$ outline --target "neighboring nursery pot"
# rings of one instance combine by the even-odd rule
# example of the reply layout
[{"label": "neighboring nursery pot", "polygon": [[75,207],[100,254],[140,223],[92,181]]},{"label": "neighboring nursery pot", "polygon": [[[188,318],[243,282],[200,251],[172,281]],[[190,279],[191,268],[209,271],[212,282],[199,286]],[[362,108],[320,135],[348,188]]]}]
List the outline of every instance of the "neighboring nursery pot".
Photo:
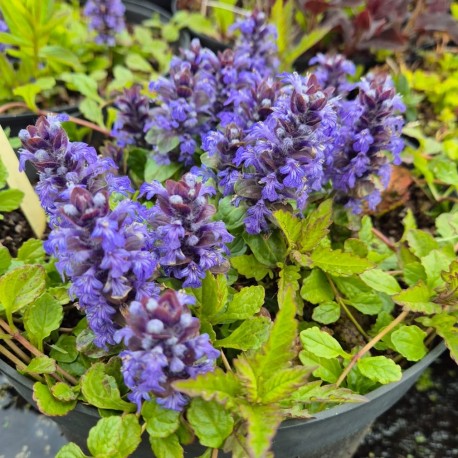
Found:
[{"label": "neighboring nursery pot", "polygon": [[[400,381],[379,387],[366,395],[367,403],[345,404],[317,413],[311,420],[288,420],[283,422],[274,439],[272,449],[276,458],[291,458],[295,457],[312,458],[350,458],[354,453],[373,422],[399,400],[414,384],[422,373],[447,348],[441,343],[430,351],[428,355],[405,371]],[[100,418],[96,409],[79,403],[75,409],[63,417],[53,417],[54,421],[60,426],[66,437],[84,448],[89,431]],[[0,359],[0,369],[6,376],[11,384],[26,401],[36,406],[32,395],[33,381],[20,374],[5,362]],[[132,457],[143,458],[153,456],[148,442],[145,438]],[[196,443],[185,447],[185,455],[191,457],[200,456],[206,449]],[[229,454],[219,453],[223,457],[229,457]]]},{"label": "neighboring nursery pot", "polygon": [[[154,13],[158,14],[163,22],[168,22],[172,16],[166,10],[155,4],[155,2],[151,2],[140,0],[123,0],[126,10],[126,19],[127,23],[138,24],[145,20],[150,19]],[[3,129],[10,128],[10,136],[17,136],[20,130],[35,123],[39,115],[32,112],[26,112],[15,114],[0,114],[0,124]],[[79,116],[80,113],[77,105],[66,105],[59,107],[52,107],[49,111],[61,113],[66,113],[72,116]],[[165,4],[168,2],[156,2]]]}]

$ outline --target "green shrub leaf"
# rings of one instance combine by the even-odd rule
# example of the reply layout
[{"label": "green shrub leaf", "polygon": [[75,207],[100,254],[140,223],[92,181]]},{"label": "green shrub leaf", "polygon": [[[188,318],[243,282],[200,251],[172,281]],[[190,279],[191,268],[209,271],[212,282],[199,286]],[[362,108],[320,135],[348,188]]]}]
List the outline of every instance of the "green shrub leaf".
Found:
[{"label": "green shrub leaf", "polygon": [[302,331],[300,334],[300,338],[303,345],[304,349],[320,357],[327,358],[337,358],[339,355],[346,358],[351,357],[342,348],[338,341],[332,336],[315,326]]},{"label": "green shrub leaf", "polygon": [[33,387],[33,398],[37,405],[40,412],[46,415],[51,416],[64,416],[69,412],[74,409],[77,403],[76,401],[66,402],[57,400],[52,394],[49,389],[47,385],[39,382],[36,382]]},{"label": "green shrub leaf", "polygon": [[311,257],[314,266],[319,268],[328,273],[333,275],[346,277],[355,274],[359,274],[373,267],[372,262],[367,259],[361,258],[349,253],[345,253],[340,250],[332,250],[326,247],[319,247],[312,252]]},{"label": "green shrub leaf", "polygon": [[24,371],[24,372],[36,374],[48,374],[56,372],[56,363],[53,359],[46,356],[42,356],[40,357],[36,357],[32,359]]},{"label": "green shrub leaf", "polygon": [[262,280],[265,276],[271,272],[271,270],[263,264],[258,261],[254,256],[255,255],[249,254],[251,255],[244,255],[231,257],[230,261],[232,265],[237,271],[241,275],[245,276],[247,278],[253,278],[257,281]]},{"label": "green shrub leaf", "polygon": [[271,322],[269,318],[261,316],[248,318],[244,321],[226,338],[214,341],[215,348],[231,348],[239,350],[246,351],[260,348],[263,343],[267,340],[271,326]]},{"label": "green shrub leaf", "polygon": [[389,295],[393,295],[400,292],[401,288],[397,281],[394,277],[387,273],[379,269],[372,269],[364,272],[360,274],[360,278],[370,287],[377,291],[385,293]]},{"label": "green shrub leaf", "polygon": [[322,303],[313,309],[312,318],[313,320],[323,324],[330,324],[336,322],[340,317],[341,312],[340,307],[335,301],[329,301]]},{"label": "green shrub leaf", "polygon": [[324,273],[319,269],[313,269],[308,277],[304,278],[300,292],[302,298],[309,302],[313,304],[318,304],[322,302],[332,301],[334,299],[334,295],[331,287]]},{"label": "green shrub leaf", "polygon": [[357,365],[358,368],[365,377],[383,384],[399,381],[402,376],[402,372],[401,367],[392,360],[383,356],[375,356],[373,357],[366,357],[358,360]]},{"label": "green shrub leaf", "polygon": [[141,412],[146,424],[147,431],[150,437],[159,438],[166,438],[178,430],[180,423],[180,413],[174,410],[166,409],[158,404],[153,398],[151,401],[144,402]]},{"label": "green shrub leaf", "polygon": [[153,453],[156,458],[184,458],[184,451],[182,447],[176,434],[173,434],[165,438],[160,438],[150,437],[150,442]]},{"label": "green shrub leaf", "polygon": [[428,351],[424,343],[424,340],[427,334],[417,326],[413,325],[408,326],[402,326],[398,329],[392,332],[390,337],[392,343],[397,351],[409,361],[418,361],[426,355]]}]

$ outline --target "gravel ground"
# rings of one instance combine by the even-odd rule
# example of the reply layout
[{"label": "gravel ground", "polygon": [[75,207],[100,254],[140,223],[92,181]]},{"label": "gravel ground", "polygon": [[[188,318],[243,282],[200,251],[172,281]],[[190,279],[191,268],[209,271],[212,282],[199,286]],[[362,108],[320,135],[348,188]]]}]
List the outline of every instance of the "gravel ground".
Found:
[{"label": "gravel ground", "polygon": [[[447,355],[443,355],[422,378],[416,388],[412,389],[407,396],[379,419],[374,425],[371,431],[353,458],[447,458],[458,457],[458,369]],[[60,447],[66,443],[57,426],[49,419],[37,413],[22,401],[0,375],[0,458],[39,458],[54,457]]]}]

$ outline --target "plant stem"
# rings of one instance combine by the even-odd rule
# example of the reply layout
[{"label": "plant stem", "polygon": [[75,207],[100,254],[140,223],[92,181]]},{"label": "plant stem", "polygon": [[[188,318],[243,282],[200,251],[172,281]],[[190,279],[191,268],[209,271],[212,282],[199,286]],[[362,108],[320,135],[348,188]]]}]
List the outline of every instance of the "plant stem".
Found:
[{"label": "plant stem", "polygon": [[395,252],[396,252],[396,245],[390,240],[381,232],[377,229],[376,228],[372,228],[372,233],[384,243],[387,245],[389,249]]},{"label": "plant stem", "polygon": [[4,341],[16,354],[26,365],[30,362],[30,357],[23,352],[11,339],[3,339]]},{"label": "plant stem", "polygon": [[326,276],[330,284],[335,296],[338,303],[344,310],[348,317],[352,322],[356,328],[365,339],[369,341],[369,337],[362,327],[353,315],[350,310],[346,305],[340,293],[337,289],[329,274],[326,273]]},{"label": "plant stem", "polygon": [[[1,345],[0,346],[0,354],[4,355],[9,361],[16,365],[19,370],[23,370],[27,367],[24,363],[8,350]],[[43,382],[42,378],[36,374],[30,374],[34,379],[38,381]]]},{"label": "plant stem", "polygon": [[[69,121],[81,126],[86,127],[101,133],[107,137],[111,137],[111,133],[107,130],[103,128],[92,122],[81,119],[71,116],[69,116]],[[0,114],[6,112],[11,109],[16,108],[22,108],[26,109],[30,111],[30,109],[25,103],[21,102],[12,102],[0,106]],[[35,112],[40,115],[57,114],[53,112],[46,110],[41,110],[39,109]]]},{"label": "plant stem", "polygon": [[223,351],[221,349],[220,351],[221,357],[224,365],[226,369],[228,372],[232,372],[232,369]]},{"label": "plant stem", "polygon": [[[37,357],[47,356],[36,348],[26,339],[17,331],[15,333],[8,325],[4,320],[0,319],[0,326],[18,342],[31,353]],[[69,382],[74,385],[78,385],[78,380],[71,375],[63,369],[56,364],[56,372],[58,373],[65,379]]]},{"label": "plant stem", "polygon": [[218,458],[219,450],[214,448],[212,451],[211,458]]},{"label": "plant stem", "polygon": [[362,348],[354,355],[352,359],[348,365],[344,370],[340,376],[336,383],[336,387],[339,387],[343,381],[360,358],[365,354],[378,342],[388,333],[396,326],[406,318],[408,314],[408,311],[402,311],[400,315],[381,331],[375,336]]}]

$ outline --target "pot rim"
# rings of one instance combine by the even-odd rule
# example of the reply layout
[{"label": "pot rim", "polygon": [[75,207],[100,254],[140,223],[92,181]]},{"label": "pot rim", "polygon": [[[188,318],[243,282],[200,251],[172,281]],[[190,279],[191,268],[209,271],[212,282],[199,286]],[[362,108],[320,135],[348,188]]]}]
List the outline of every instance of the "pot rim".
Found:
[{"label": "pot rim", "polygon": [[[283,430],[300,426],[306,424],[321,422],[327,419],[349,411],[363,408],[371,401],[379,398],[383,396],[389,391],[394,389],[408,380],[418,375],[447,349],[443,341],[437,345],[422,359],[404,371],[400,380],[382,386],[372,391],[365,395],[369,402],[355,403],[348,403],[339,405],[314,414],[312,418],[308,419],[288,419],[283,421],[278,430]],[[33,390],[34,381],[24,376],[6,362],[0,359],[0,370],[8,377],[16,380],[29,390]],[[74,410],[94,418],[100,418],[97,408],[83,403],[80,400]]]}]

